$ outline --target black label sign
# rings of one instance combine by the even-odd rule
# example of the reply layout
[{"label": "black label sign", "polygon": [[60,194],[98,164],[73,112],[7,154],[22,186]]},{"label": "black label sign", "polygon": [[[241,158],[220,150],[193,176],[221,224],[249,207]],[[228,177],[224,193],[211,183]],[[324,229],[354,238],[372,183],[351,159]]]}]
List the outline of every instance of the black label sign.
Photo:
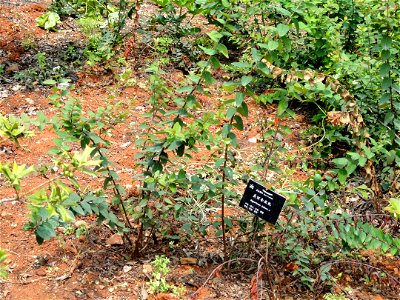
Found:
[{"label": "black label sign", "polygon": [[244,208],[255,215],[259,217],[272,224],[276,224],[276,222],[286,200],[284,197],[270,190],[268,190],[263,186],[256,182],[250,179],[247,186],[239,206]]}]

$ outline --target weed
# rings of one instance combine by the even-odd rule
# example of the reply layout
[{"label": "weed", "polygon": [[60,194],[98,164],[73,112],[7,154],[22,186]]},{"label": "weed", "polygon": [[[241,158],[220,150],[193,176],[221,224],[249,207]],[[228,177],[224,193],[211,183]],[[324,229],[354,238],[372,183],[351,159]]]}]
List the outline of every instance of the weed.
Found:
[{"label": "weed", "polygon": [[27,168],[26,169],[25,165],[18,165],[14,160],[14,162],[11,168],[8,163],[2,164],[4,163],[0,163],[0,174],[2,174],[15,191],[16,195],[16,199],[19,200],[19,193],[21,189],[21,180],[25,177],[31,173],[35,171],[35,170],[34,166],[31,166]]},{"label": "weed", "polygon": [[18,118],[13,115],[10,115],[7,117],[0,114],[0,136],[2,136],[6,137],[12,141],[18,146],[16,147],[20,147],[19,139],[23,137],[30,137],[34,135],[34,132],[28,130],[28,127],[22,124],[22,120]]},{"label": "weed", "polygon": [[165,277],[167,276],[170,271],[168,265],[170,261],[167,257],[163,256],[155,256],[155,257],[151,264],[153,268],[152,273],[152,277],[148,283],[147,283],[149,287],[150,293],[160,293],[171,292],[179,297],[183,295],[186,291],[184,287],[179,287],[168,283]]},{"label": "weed", "polygon": [[3,265],[4,262],[8,256],[8,254],[2,249],[0,249],[0,278],[6,279],[8,276],[8,267]]}]

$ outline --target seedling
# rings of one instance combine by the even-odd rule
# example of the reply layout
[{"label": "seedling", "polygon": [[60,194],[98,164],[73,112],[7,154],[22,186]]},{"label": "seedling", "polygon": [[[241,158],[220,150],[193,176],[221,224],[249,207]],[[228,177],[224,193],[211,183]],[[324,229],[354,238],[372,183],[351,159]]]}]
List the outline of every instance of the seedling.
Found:
[{"label": "seedling", "polygon": [[21,189],[20,182],[21,184],[21,179],[25,177],[29,174],[35,171],[34,167],[30,165],[27,169],[25,164],[21,165],[19,165],[14,161],[12,169],[8,163],[2,164],[0,161],[0,174],[2,174],[15,191],[16,195],[16,199],[19,200],[19,193]]},{"label": "seedling", "polygon": [[0,136],[2,136],[6,137],[12,141],[16,144],[19,149],[20,147],[19,138],[24,137],[30,137],[34,135],[34,131],[29,131],[22,123],[20,119],[16,118],[14,115],[10,115],[6,117],[0,114]]}]

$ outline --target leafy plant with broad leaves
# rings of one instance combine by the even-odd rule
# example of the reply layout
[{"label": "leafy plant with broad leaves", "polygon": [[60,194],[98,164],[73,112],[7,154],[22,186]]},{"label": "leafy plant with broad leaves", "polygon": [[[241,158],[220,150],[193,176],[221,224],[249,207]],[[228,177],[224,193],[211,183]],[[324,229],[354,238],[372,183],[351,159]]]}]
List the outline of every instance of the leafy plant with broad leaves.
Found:
[{"label": "leafy plant with broad leaves", "polygon": [[34,132],[29,130],[27,126],[23,124],[22,120],[18,118],[11,114],[7,116],[4,116],[0,114],[0,136],[6,137],[12,141],[18,146],[16,147],[20,147],[19,139],[23,137],[30,137],[34,135]]},{"label": "leafy plant with broad leaves", "polygon": [[51,30],[55,31],[56,29],[56,27],[60,21],[60,16],[55,12],[50,11],[48,12],[47,12],[36,19],[37,25],[37,26],[42,28],[46,30]]},{"label": "leafy plant with broad leaves", "polygon": [[[6,279],[8,276],[8,267],[3,265],[0,265],[0,278]],[[1,249],[0,250],[0,264],[3,264],[6,259],[8,256],[8,255],[5,250]]]},{"label": "leafy plant with broad leaves", "polygon": [[16,194],[16,199],[19,200],[21,188],[21,180],[25,177],[31,173],[35,171],[35,167],[31,166],[26,168],[26,164],[20,165],[18,165],[14,160],[14,162],[11,167],[10,164],[6,163],[1,163],[0,161],[0,174],[7,180],[8,184],[10,184],[14,190]]}]

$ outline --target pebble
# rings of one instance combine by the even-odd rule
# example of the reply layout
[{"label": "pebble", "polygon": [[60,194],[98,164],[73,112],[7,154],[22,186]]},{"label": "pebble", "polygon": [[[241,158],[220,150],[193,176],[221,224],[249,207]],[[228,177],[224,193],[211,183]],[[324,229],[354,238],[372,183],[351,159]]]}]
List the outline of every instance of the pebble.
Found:
[{"label": "pebble", "polygon": [[11,89],[15,92],[16,92],[22,89],[22,86],[17,84],[18,85],[14,85]]},{"label": "pebble", "polygon": [[7,98],[9,96],[9,92],[6,90],[1,90],[0,93],[0,98]]},{"label": "pebble", "polygon": [[133,267],[128,265],[125,265],[123,268],[123,272],[126,273],[127,273],[132,270]]},{"label": "pebble", "polygon": [[25,100],[28,104],[33,105],[34,103],[34,101],[30,98],[25,98]]},{"label": "pebble", "polygon": [[196,258],[188,257],[184,257],[180,258],[180,263],[183,265],[196,265],[198,261]]},{"label": "pebble", "polygon": [[257,138],[255,137],[251,137],[253,138],[249,138],[248,141],[248,142],[253,143],[257,143]]},{"label": "pebble", "polygon": [[106,244],[109,245],[122,245],[124,244],[122,236],[119,234],[115,234],[113,235],[106,240]]}]

